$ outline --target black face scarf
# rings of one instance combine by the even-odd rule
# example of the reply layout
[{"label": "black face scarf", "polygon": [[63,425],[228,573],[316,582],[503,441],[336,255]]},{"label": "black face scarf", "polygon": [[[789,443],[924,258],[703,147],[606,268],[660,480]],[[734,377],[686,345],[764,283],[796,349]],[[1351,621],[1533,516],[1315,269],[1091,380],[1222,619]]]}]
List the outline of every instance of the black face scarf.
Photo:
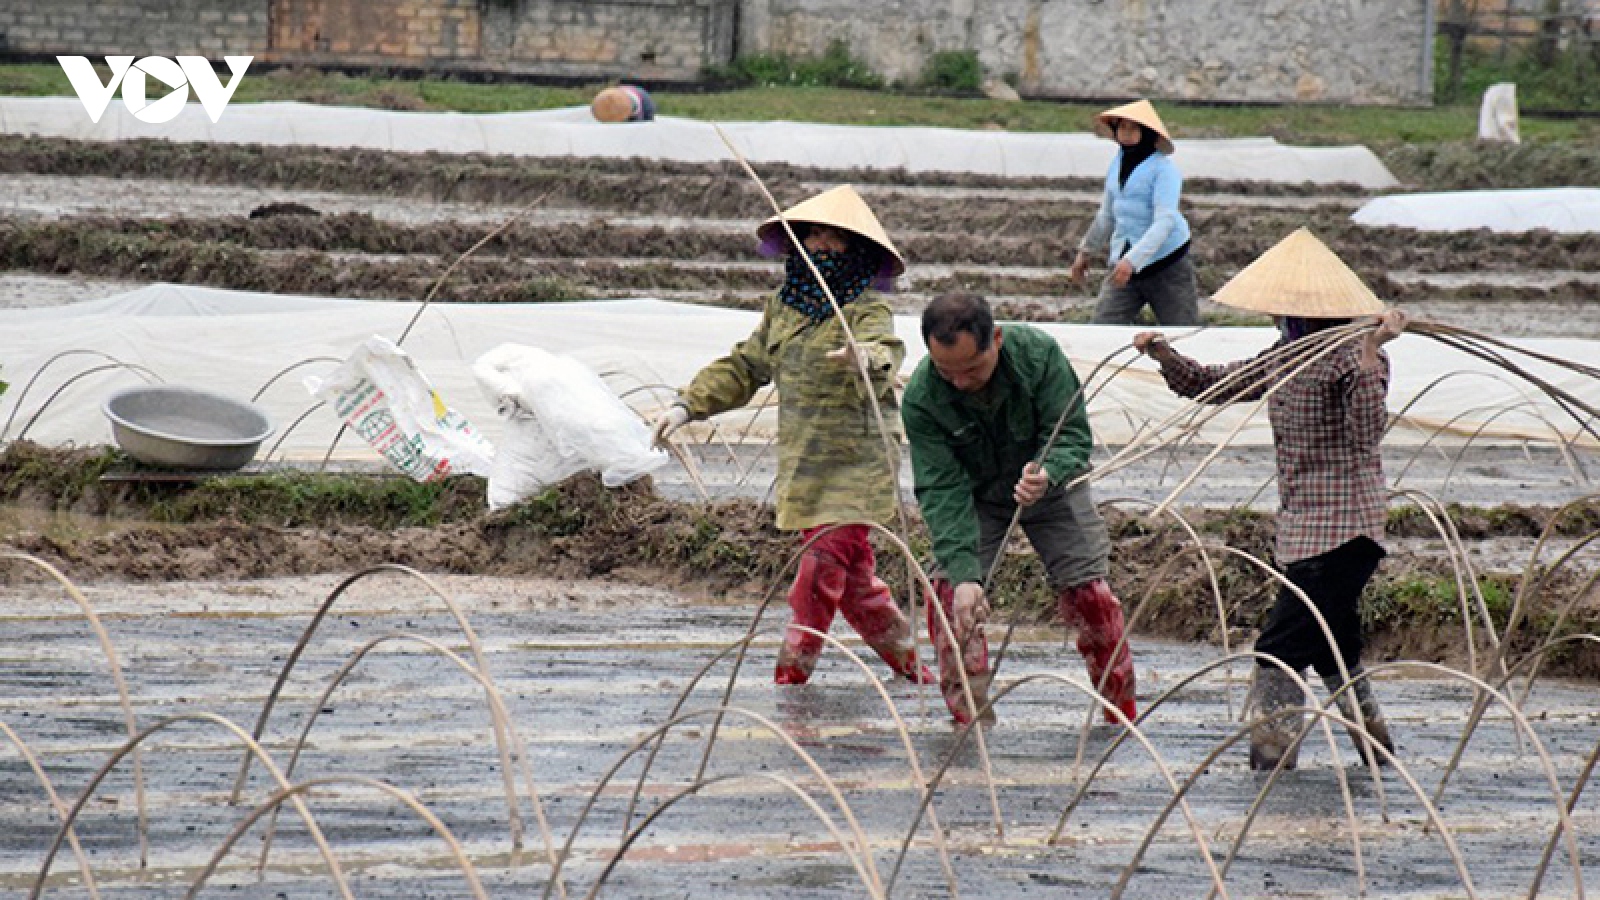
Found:
[{"label": "black face scarf", "polygon": [[[852,238],[849,248],[842,252],[807,251],[817,268],[840,308],[858,298],[871,283],[877,273],[881,260],[880,252],[869,242]],[[785,282],[779,293],[782,302],[817,322],[833,314],[826,295],[818,284],[805,260],[797,253],[791,253],[786,259]]]},{"label": "black face scarf", "polygon": [[1157,151],[1157,143],[1160,137],[1151,129],[1135,123],[1140,131],[1140,141],[1131,147],[1121,145],[1121,152],[1119,174],[1119,186],[1125,186],[1127,180],[1136,167]]}]

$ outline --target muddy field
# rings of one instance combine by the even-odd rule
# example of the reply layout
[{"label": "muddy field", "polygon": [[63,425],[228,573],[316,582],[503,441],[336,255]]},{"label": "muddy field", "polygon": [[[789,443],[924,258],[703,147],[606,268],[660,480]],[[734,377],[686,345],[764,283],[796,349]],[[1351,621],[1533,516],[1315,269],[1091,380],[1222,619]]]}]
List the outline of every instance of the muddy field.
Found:
[{"label": "muddy field", "polygon": [[[1149,714],[1144,730],[1156,754],[1129,743],[1091,781],[1088,775],[1117,732],[1096,725],[1075,767],[1085,703],[1061,678],[1081,678],[1082,667],[1054,629],[1024,629],[1006,656],[1002,683],[1016,681],[982,747],[960,746],[932,697],[909,684],[863,673],[838,649],[829,650],[811,686],[775,688],[768,682],[779,618],[769,613],[731,694],[702,792],[666,803],[692,785],[730,670],[725,661],[682,704],[690,715],[647,770],[629,751],[652,728],[667,723],[698,671],[747,630],[756,609],[655,589],[589,582],[442,576],[427,583],[390,571],[343,591],[300,657],[263,732],[265,748],[284,766],[304,729],[309,737],[289,780],[361,775],[398,784],[438,816],[490,897],[539,897],[552,873],[532,794],[557,846],[573,840],[561,871],[569,896],[881,897],[849,856],[864,838],[875,874],[899,897],[1105,897],[1126,876],[1130,897],[1197,898],[1211,885],[1205,855],[1222,866],[1236,837],[1244,844],[1223,881],[1228,896],[1445,898],[1527,896],[1557,815],[1541,758],[1500,713],[1480,728],[1456,772],[1444,774],[1471,707],[1471,688],[1439,670],[1384,670],[1379,683],[1406,770],[1387,767],[1376,785],[1337,728],[1332,748],[1316,734],[1298,770],[1275,782],[1253,821],[1249,809],[1268,781],[1247,771],[1239,746],[1206,757],[1236,733],[1247,668],[1205,670],[1218,648],[1141,639],[1134,647],[1144,706],[1195,673],[1200,677]],[[335,576],[86,587],[115,645],[141,729],[178,717],[215,713],[250,729],[294,644],[341,582]],[[78,818],[78,834],[103,897],[166,897],[192,885],[235,823],[267,797],[271,782],[257,764],[236,807],[227,803],[241,761],[237,742],[215,722],[188,718],[167,726],[144,745],[150,864],[140,868],[137,800],[130,761],[117,768]],[[0,588],[7,647],[0,655],[0,715],[30,744],[70,803],[126,733],[100,647],[61,591],[36,583]],[[459,860],[434,830],[371,786],[333,782],[312,794],[309,807],[358,897],[472,897]],[[203,894],[252,898],[338,897],[331,875],[299,817],[285,810],[262,875],[263,821],[224,859]],[[19,897],[33,884],[57,828],[26,765],[0,753],[0,887]],[[1544,680],[1524,707],[1556,777],[1569,786],[1595,741],[1589,687]],[[455,603],[478,637],[534,782],[513,787],[525,834],[518,851],[484,692],[423,637],[473,658],[443,597]],[[65,846],[52,865],[46,897],[86,897],[81,871]],[[1587,884],[1599,846],[1593,802],[1572,814]],[[1544,880],[1542,897],[1579,895],[1565,845]],[[941,837],[918,821],[918,774],[930,780],[950,760],[931,809]],[[1179,782],[1195,777],[1187,806],[1160,823],[1173,789],[1162,767]],[[404,634],[379,644],[327,695],[335,672],[374,639]],[[622,830],[661,810],[623,854]],[[1340,776],[1349,784],[1354,822],[1341,803]],[[1062,814],[1081,785],[1087,795],[1069,817]],[[630,817],[629,798],[643,775],[642,799]],[[1441,788],[1435,829],[1427,801]],[[815,799],[815,813],[787,785]]]},{"label": "muddy field", "polygon": [[[334,491],[305,473],[216,482],[141,480],[96,454],[9,445],[0,458],[0,543],[60,567],[106,617],[141,724],[201,710],[250,726],[295,639],[342,577],[388,562],[434,574],[478,630],[528,754],[555,840],[576,835],[567,888],[576,897],[596,887],[626,825],[626,787],[602,789],[594,821],[578,831],[579,809],[633,740],[663,722],[695,672],[743,631],[794,549],[763,506],[771,460],[700,448],[715,503],[699,502],[680,470],[621,493],[582,480],[505,515],[482,514],[482,483],[468,478],[420,495],[368,477]],[[0,138],[0,307],[48,306],[91,299],[157,281],[367,299],[420,299],[455,256],[517,216],[443,287],[440,302],[512,302],[638,296],[753,307],[776,285],[778,266],[755,255],[750,229],[769,210],[734,166],[497,158]],[[956,759],[934,806],[953,858],[953,893],[931,829],[918,831],[894,896],[1106,897],[1127,869],[1130,896],[1197,898],[1211,885],[1198,833],[1221,863],[1265,781],[1245,770],[1240,748],[1206,755],[1238,729],[1244,666],[1230,678],[1210,672],[1151,719],[1151,742],[1180,779],[1197,774],[1193,827],[1179,814],[1158,825],[1171,786],[1150,754],[1124,746],[1055,844],[1045,840],[1084,773],[1071,765],[1084,708],[1067,687],[1036,684],[1009,696],[987,741],[997,785],[990,800],[979,756],[910,684],[885,683],[927,774]],[[648,829],[601,891],[605,896],[874,897],[873,872],[773,775],[794,780],[838,818],[819,773],[797,765],[785,739],[814,754],[856,815],[885,878],[915,817],[918,785],[887,710],[836,650],[812,687],[776,690],[766,682],[779,616],[773,615],[730,701],[772,721],[772,731],[746,717],[726,731],[715,773],[742,776],[686,800]],[[1355,896],[1412,897],[1527,896],[1557,812],[1537,749],[1503,711],[1490,717],[1444,794],[1445,835],[1395,768],[1376,786],[1322,745],[1268,799],[1225,883],[1231,896]],[[1423,235],[1348,223],[1364,196],[1352,189],[1195,182],[1185,188],[1202,288],[1212,290],[1294,228],[1308,224],[1390,301],[1424,317],[1499,335],[1600,337],[1600,236]],[[459,668],[413,645],[377,652],[322,710],[300,777],[358,773],[394,782],[441,815],[492,896],[537,896],[551,874],[531,795],[519,801],[528,836],[513,852],[501,770],[478,690]],[[777,169],[763,173],[783,203],[844,179],[858,182],[912,265],[894,304],[908,312],[944,289],[980,290],[1016,319],[1086,321],[1094,288],[1070,284],[1063,269],[1098,202],[1098,184]],[[1524,590],[1531,600],[1512,658],[1556,634],[1596,632],[1594,453],[1566,459],[1548,446],[1487,446],[1422,459],[1407,484],[1447,499],[1498,628]],[[1161,496],[1201,455],[1173,452],[1097,486],[1115,531],[1114,586],[1134,614],[1143,702],[1252,638],[1271,593],[1261,573],[1232,558],[1215,570],[1227,607],[1218,620],[1209,571],[1183,548],[1183,530],[1130,511]],[[68,804],[127,735],[98,647],[58,584],[14,559],[0,569],[0,720],[33,746]],[[222,732],[190,723],[154,740],[148,754],[152,863],[140,869],[132,776],[124,766],[90,803],[80,832],[104,897],[176,897],[246,810],[226,804],[238,756]],[[1415,660],[1463,667],[1492,648],[1481,627],[1469,641],[1452,589],[1451,546],[1416,511],[1391,516],[1392,546],[1369,611],[1372,661]],[[312,803],[360,897],[472,896],[444,844],[391,801],[350,785],[318,791]],[[393,573],[362,583],[327,622],[289,689],[266,749],[284,759],[328,677],[367,639],[415,631],[464,652],[463,638],[430,590]],[[1415,668],[1381,674],[1406,764],[1431,796],[1470,712],[1471,690],[1457,675]],[[1579,641],[1551,655],[1546,672],[1527,705],[1562,792],[1572,791],[1595,740],[1596,643]],[[1271,459],[1258,451],[1224,459],[1194,490],[1185,509],[1205,540],[1266,556],[1271,542]],[[23,896],[54,834],[55,822],[24,760],[0,749],[0,890]],[[1082,672],[1050,618],[1041,572],[1020,545],[1000,572],[1000,613],[1024,624],[1004,677]],[[263,882],[250,873],[261,825],[229,856],[208,892],[262,898],[338,896],[305,826],[288,818]],[[1507,149],[1493,166],[1462,151],[1387,149],[1386,158],[1413,187],[1521,186],[1492,178],[1582,176],[1594,162]],[[692,782],[705,719],[669,746],[633,822]],[[1572,814],[1588,883],[1600,851],[1592,790]],[[66,848],[54,864],[49,896],[88,896]],[[1580,895],[1564,848],[1552,864],[1543,896]],[[1337,771],[1350,774],[1360,853],[1339,798]],[[269,787],[258,769],[244,802],[261,803]],[[1102,726],[1089,737],[1091,760],[1115,735]],[[1205,314],[1217,324],[1250,321],[1212,306]],[[721,696],[702,687],[691,709]]]},{"label": "muddy field", "polygon": [[[419,299],[450,260],[515,215],[521,218],[456,272],[439,299],[492,302],[638,295],[752,307],[771,289],[776,267],[756,256],[748,229],[768,212],[758,192],[735,167],[581,159],[552,161],[248,147],[186,149],[144,140],[101,147],[57,140],[0,137],[0,267],[12,277],[54,276],[122,283],[165,280],[230,288],[376,299]],[[1355,227],[1347,218],[1363,196],[1346,188],[1196,182],[1186,188],[1187,213],[1195,229],[1194,257],[1204,291],[1212,290],[1294,228],[1307,224],[1385,296],[1420,315],[1504,335],[1599,334],[1600,238],[1585,236],[1464,234],[1438,235]],[[985,292],[1010,316],[1036,320],[1086,321],[1094,287],[1071,284],[1063,271],[1099,200],[1092,180],[1027,180],[805,171],[776,166],[764,175],[781,202],[792,202],[837,179],[857,180],[912,265],[895,303],[913,311],[933,293],[957,288]],[[61,302],[75,292],[41,285],[35,303]],[[1212,308],[1207,317],[1224,324],[1241,318]],[[25,304],[20,284],[2,292]]]}]

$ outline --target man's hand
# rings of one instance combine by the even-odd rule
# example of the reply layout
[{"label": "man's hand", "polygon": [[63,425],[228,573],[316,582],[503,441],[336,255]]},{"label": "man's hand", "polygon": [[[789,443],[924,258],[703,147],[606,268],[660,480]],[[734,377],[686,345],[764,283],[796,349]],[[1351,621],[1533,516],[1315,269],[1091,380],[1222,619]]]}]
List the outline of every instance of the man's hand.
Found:
[{"label": "man's hand", "polygon": [[963,644],[980,627],[986,622],[989,612],[989,605],[982,587],[978,582],[963,582],[955,587],[953,602],[954,614],[952,623],[959,641]]},{"label": "man's hand", "polygon": [[851,369],[857,368],[857,358],[852,346],[848,345],[825,353],[825,358],[831,362],[843,365]]},{"label": "man's hand", "polygon": [[1080,249],[1070,267],[1069,274],[1070,280],[1077,285],[1082,285],[1085,280],[1090,261],[1088,253]]},{"label": "man's hand", "polygon": [[658,447],[665,447],[670,436],[690,420],[689,410],[681,404],[675,404],[670,407],[655,420],[652,427],[652,445]]},{"label": "man's hand", "polygon": [[1120,288],[1126,286],[1135,272],[1132,265],[1126,258],[1118,261],[1111,274],[1111,280],[1113,285]]},{"label": "man's hand", "polygon": [[1050,486],[1048,473],[1038,463],[1030,462],[1025,467],[1022,475],[1014,487],[1014,500],[1020,506],[1025,507],[1030,506],[1042,498]]}]

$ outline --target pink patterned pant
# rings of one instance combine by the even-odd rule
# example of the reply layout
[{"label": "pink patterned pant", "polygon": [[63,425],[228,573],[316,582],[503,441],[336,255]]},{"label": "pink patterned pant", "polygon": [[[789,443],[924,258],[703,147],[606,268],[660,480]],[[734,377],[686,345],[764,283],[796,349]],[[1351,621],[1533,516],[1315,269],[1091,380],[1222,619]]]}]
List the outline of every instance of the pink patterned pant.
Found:
[{"label": "pink patterned pant", "polygon": [[[1124,618],[1121,605],[1104,580],[1099,578],[1057,592],[1057,615],[1065,625],[1078,627],[1077,648],[1083,657],[1092,684],[1131,721],[1137,716],[1135,674],[1130,650],[1124,641]],[[958,661],[970,680],[977,678],[987,685],[989,670],[987,638],[980,627],[952,642],[943,630],[930,602],[928,614],[928,630],[937,652],[941,692],[953,717],[962,724],[972,720],[957,672]],[[954,624],[954,586],[945,579],[934,580],[937,603],[944,609],[947,620]],[[1107,711],[1104,718],[1115,725],[1118,719]]]},{"label": "pink patterned pant", "polygon": [[[917,662],[909,622],[895,603],[887,585],[875,576],[875,557],[868,538],[871,529],[865,525],[841,525],[819,538],[802,559],[788,597],[793,623],[827,634],[836,613],[841,613],[867,644],[896,672],[905,677],[930,682],[934,676]],[[823,639],[815,635],[791,629],[787,630],[774,675],[777,684],[805,684],[809,679],[821,654]],[[822,526],[802,532],[803,541],[830,526]]]}]

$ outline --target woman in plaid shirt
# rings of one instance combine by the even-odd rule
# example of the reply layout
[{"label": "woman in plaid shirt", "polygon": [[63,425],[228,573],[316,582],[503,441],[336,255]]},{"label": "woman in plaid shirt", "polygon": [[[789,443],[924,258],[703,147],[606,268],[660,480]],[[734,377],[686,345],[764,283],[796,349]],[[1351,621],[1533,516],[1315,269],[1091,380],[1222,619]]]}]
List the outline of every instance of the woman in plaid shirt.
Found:
[{"label": "woman in plaid shirt", "polygon": [[[1362,641],[1358,600],[1385,553],[1382,544],[1388,497],[1379,446],[1388,421],[1385,402],[1390,366],[1381,346],[1405,330],[1407,315],[1389,310],[1317,239],[1303,228],[1249,266],[1212,298],[1217,303],[1273,314],[1282,338],[1257,357],[1219,365],[1203,365],[1177,352],[1156,332],[1136,335],[1133,346],[1159,363],[1166,384],[1177,394],[1217,404],[1259,400],[1271,390],[1268,407],[1276,454],[1280,506],[1275,553],[1286,577],[1308,596],[1327,621],[1337,645],[1337,658],[1314,617],[1295,593],[1283,587],[1254,648],[1298,672],[1312,666],[1332,692],[1342,687],[1339,660],[1349,672],[1368,732],[1391,753],[1394,745],[1367,678],[1360,678]],[[1253,728],[1250,765],[1257,770],[1296,765],[1301,717],[1289,714]],[[1304,703],[1300,688],[1281,669],[1262,660],[1256,673],[1257,704],[1263,717]],[[1381,315],[1374,329],[1338,344],[1294,343],[1329,328],[1349,324],[1355,316]],[[1341,705],[1347,718],[1356,718],[1346,699]],[[1200,396],[1230,378],[1219,390]]]}]

